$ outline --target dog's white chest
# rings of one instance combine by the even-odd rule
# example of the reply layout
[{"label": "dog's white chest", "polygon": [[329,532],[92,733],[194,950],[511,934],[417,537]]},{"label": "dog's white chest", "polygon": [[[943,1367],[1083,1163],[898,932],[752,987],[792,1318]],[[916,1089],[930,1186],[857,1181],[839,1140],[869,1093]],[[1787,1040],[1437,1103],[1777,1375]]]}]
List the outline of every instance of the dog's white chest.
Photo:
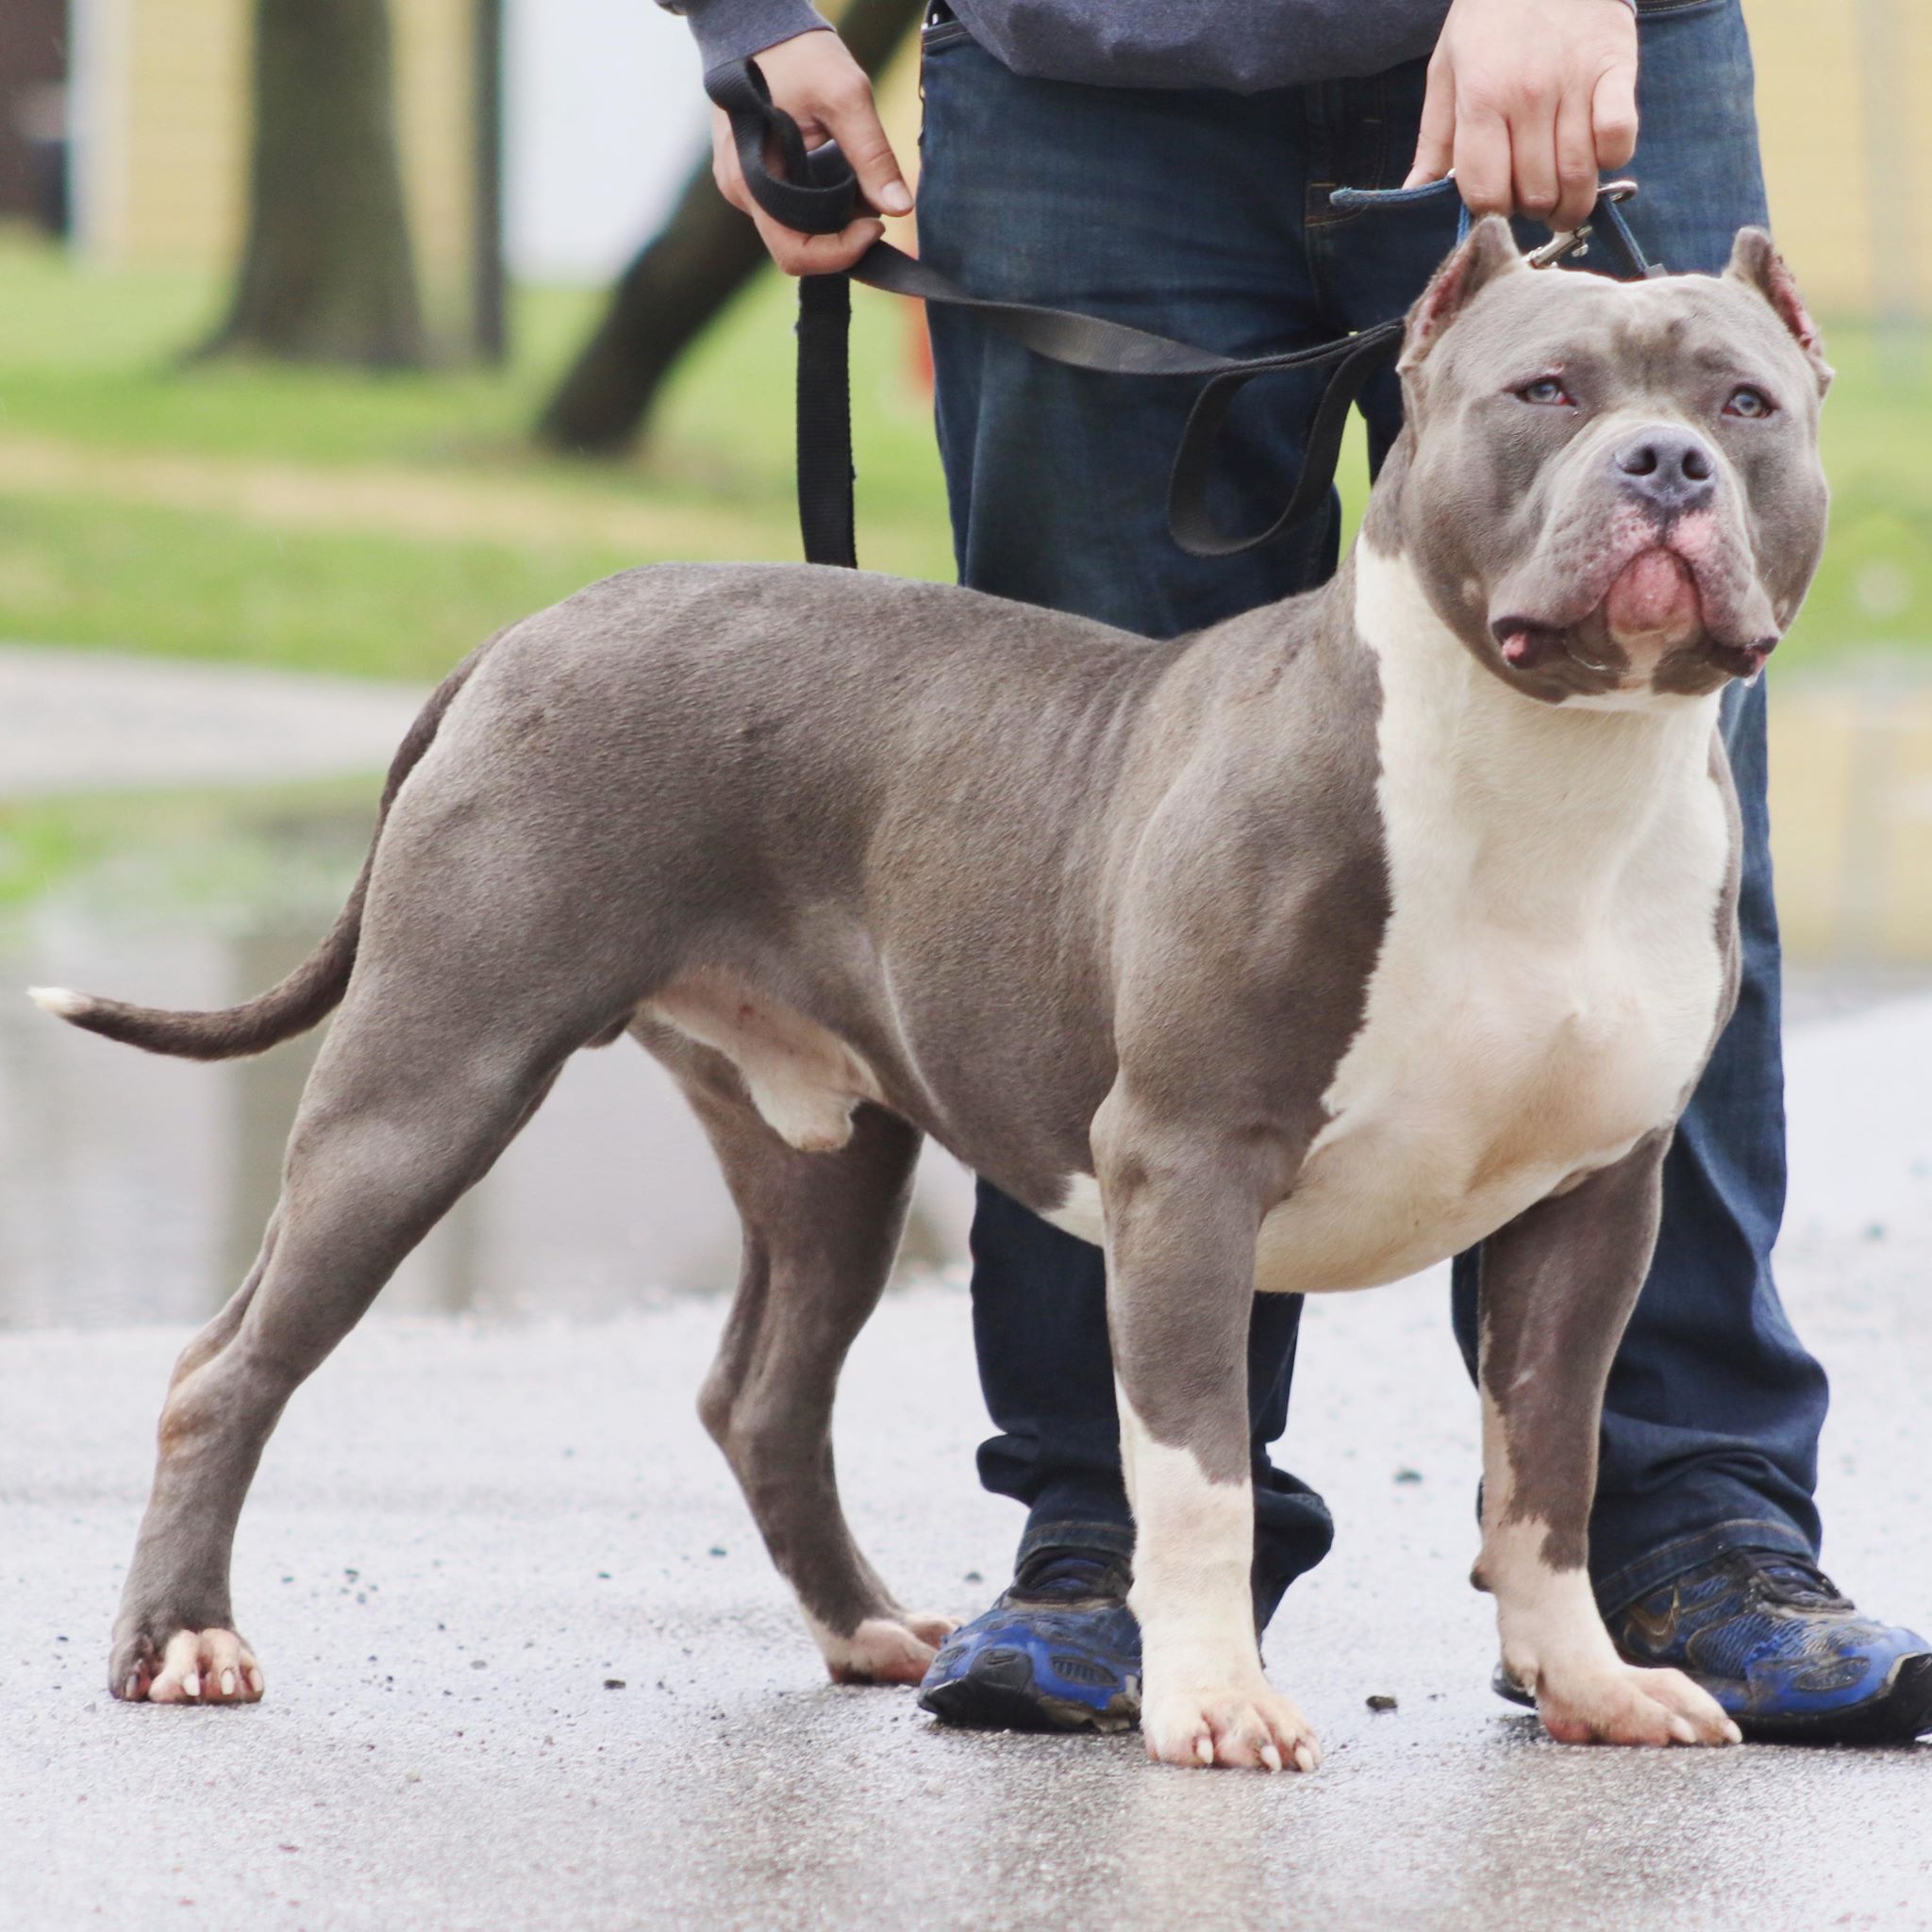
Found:
[{"label": "dog's white chest", "polygon": [[[1539,1200],[1613,1160],[1675,1117],[1712,1039],[1725,972],[1717,917],[1730,858],[1729,811],[1710,766],[1714,702],[1624,712],[1542,706],[1502,686],[1444,631],[1404,565],[1358,548],[1359,626],[1382,671],[1379,802],[1391,906],[1357,1028],[1322,1097],[1328,1117],[1288,1196],[1265,1217],[1257,1250],[1257,1288],[1286,1292],[1355,1289],[1397,1279],[1471,1245]],[[1101,1235],[1099,1190],[1081,1175],[1054,1221],[1091,1240]]]},{"label": "dog's white chest", "polygon": [[[1710,1039],[1723,976],[1713,920],[1724,826],[1719,810],[1710,825],[1716,856],[1698,891],[1667,886],[1645,907],[1638,891],[1616,895],[1563,933],[1527,931],[1474,896],[1457,906],[1446,893],[1397,894],[1389,938],[1371,986],[1366,1019],[1324,1099],[1331,1119],[1311,1148],[1291,1195],[1267,1217],[1257,1253],[1257,1287],[1287,1291],[1358,1287],[1399,1278],[1467,1246],[1580,1174],[1610,1163],[1675,1114]],[[1657,916],[1675,904],[1678,923]]]},{"label": "dog's white chest", "polygon": [[1614,1159],[1675,1115],[1711,1039],[1724,972],[1716,918],[1731,841],[1724,800],[1710,771],[1711,708],[1699,704],[1660,715],[1545,708],[1507,690],[1445,637],[1415,638],[1433,620],[1403,566],[1363,552],[1362,631],[1382,663],[1380,804],[1392,908],[1358,1028],[1324,1097],[1330,1120],[1312,1146],[1292,1193],[1263,1225],[1257,1282],[1285,1290],[1363,1286],[1396,1278],[1474,1241],[1554,1190]]}]

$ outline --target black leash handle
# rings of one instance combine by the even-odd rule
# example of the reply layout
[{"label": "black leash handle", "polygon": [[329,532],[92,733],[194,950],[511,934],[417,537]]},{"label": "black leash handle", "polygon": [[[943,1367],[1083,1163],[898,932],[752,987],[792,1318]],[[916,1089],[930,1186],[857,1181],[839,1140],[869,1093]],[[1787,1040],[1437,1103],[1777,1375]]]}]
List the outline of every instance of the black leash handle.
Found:
[{"label": "black leash handle", "polygon": [[[880,240],[848,272],[801,276],[797,371],[797,492],[805,556],[810,562],[857,567],[849,381],[850,284],[854,280],[904,296],[970,310],[1036,353],[1063,364],[1107,374],[1207,377],[1187,423],[1169,478],[1169,527],[1179,548],[1199,557],[1229,557],[1282,537],[1328,503],[1349,411],[1372,377],[1395,360],[1407,325],[1401,316],[1335,341],[1275,355],[1234,358],[1108,319],[1038,305],[973,296],[923,262]],[[755,59],[724,62],[704,76],[708,95],[727,116],[740,164],[753,199],[779,224],[803,233],[838,233],[861,207],[857,177],[834,142],[808,151],[794,120],[774,103]],[[1236,536],[1222,529],[1207,507],[1222,427],[1241,388],[1262,375],[1333,366],[1315,413],[1300,475],[1278,514],[1260,531]],[[1662,273],[1644,259],[1616,203],[1635,188],[1619,182],[1606,189],[1593,216],[1637,275]],[[1447,180],[1408,191],[1336,190],[1336,207],[1350,209],[1417,201],[1454,188]],[[774,174],[766,158],[774,149],[782,174]]]},{"label": "black leash handle", "polygon": [[[856,175],[834,142],[808,151],[794,119],[774,104],[766,82],[755,60],[747,58],[720,64],[704,75],[706,93],[728,118],[738,158],[749,190],[763,209],[784,226],[805,233],[838,233],[853,219],[859,199]],[[766,161],[767,142],[776,145],[783,174],[774,175]]]}]

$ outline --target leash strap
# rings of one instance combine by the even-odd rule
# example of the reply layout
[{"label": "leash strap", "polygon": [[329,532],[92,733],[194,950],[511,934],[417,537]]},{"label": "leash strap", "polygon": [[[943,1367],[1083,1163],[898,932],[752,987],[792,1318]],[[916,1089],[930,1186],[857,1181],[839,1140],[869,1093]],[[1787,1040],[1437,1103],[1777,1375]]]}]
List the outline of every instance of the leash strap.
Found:
[{"label": "leash strap", "polygon": [[806,560],[857,569],[853,457],[849,377],[850,277],[842,273],[800,277],[796,332],[795,469],[799,520]]},{"label": "leash strap", "polygon": [[[799,283],[796,451],[799,518],[807,561],[857,567],[849,388],[850,284],[855,280],[894,294],[971,311],[1037,354],[1066,365],[1108,374],[1207,377],[1190,415],[1170,475],[1167,514],[1176,544],[1196,557],[1230,557],[1281,537],[1326,505],[1350,409],[1374,375],[1395,360],[1406,325],[1400,317],[1328,342],[1255,358],[1229,358],[1121,323],[1052,307],[974,296],[924,263],[880,240],[847,272],[803,276]],[[774,104],[755,59],[723,62],[705,75],[707,93],[725,114],[747,187],[761,208],[782,225],[805,233],[838,233],[860,206],[857,179],[835,142],[808,151],[794,120]],[[1258,532],[1230,535],[1214,519],[1207,501],[1222,428],[1241,389],[1261,375],[1332,368],[1313,420],[1301,474],[1278,514]],[[1345,212],[1431,200],[1454,187],[1448,177],[1412,190],[1335,190],[1331,205]],[[1594,213],[1637,275],[1663,273],[1646,262],[1615,204],[1631,187],[1607,183]],[[1590,225],[1558,242],[1564,254],[1584,246]],[[1469,225],[1460,211],[1458,242]]]},{"label": "leash strap", "polygon": [[[1171,533],[1183,550],[1199,557],[1229,557],[1280,538],[1326,505],[1335,477],[1349,411],[1374,375],[1394,361],[1406,323],[1398,318],[1319,347],[1248,360],[1211,377],[1202,389],[1186,425],[1170,477],[1168,510]],[[1285,505],[1269,525],[1250,535],[1225,533],[1208,511],[1207,494],[1223,424],[1241,389],[1259,375],[1334,363],[1310,425],[1301,473]]]},{"label": "leash strap", "polygon": [[[1171,532],[1182,549],[1201,557],[1228,557],[1274,541],[1324,506],[1334,478],[1348,413],[1369,380],[1395,358],[1406,327],[1402,317],[1336,341],[1250,358],[1230,358],[1136,327],[1082,313],[969,295],[934,269],[881,241],[855,264],[851,278],[888,291],[970,310],[1034,352],[1062,364],[1106,374],[1207,378],[1187,422],[1169,478],[1168,509]],[[1261,375],[1332,368],[1311,427],[1300,477],[1279,513],[1260,531],[1237,535],[1224,530],[1208,509],[1208,493],[1223,425],[1241,388]],[[805,492],[833,485],[829,455],[823,477],[800,478],[802,522],[806,518]],[[850,501],[849,446],[845,452],[844,500]]]},{"label": "leash strap", "polygon": [[1647,260],[1621,208],[1621,203],[1636,192],[1634,182],[1615,182],[1603,185],[1591,224],[1577,233],[1587,236],[1601,227],[1624,260],[1627,279],[1657,278],[1669,273],[1664,263]]}]

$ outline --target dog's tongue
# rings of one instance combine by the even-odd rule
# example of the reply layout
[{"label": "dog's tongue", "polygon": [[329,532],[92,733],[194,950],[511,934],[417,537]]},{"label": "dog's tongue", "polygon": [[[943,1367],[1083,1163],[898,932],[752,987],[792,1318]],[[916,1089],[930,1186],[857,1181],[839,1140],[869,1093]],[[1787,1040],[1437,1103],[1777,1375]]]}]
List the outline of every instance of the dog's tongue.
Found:
[{"label": "dog's tongue", "polygon": [[1675,642],[1690,633],[1701,621],[1701,606],[1694,579],[1685,562],[1672,551],[1653,547],[1631,560],[1614,580],[1604,601],[1605,619],[1611,635],[1620,641],[1661,634]]}]

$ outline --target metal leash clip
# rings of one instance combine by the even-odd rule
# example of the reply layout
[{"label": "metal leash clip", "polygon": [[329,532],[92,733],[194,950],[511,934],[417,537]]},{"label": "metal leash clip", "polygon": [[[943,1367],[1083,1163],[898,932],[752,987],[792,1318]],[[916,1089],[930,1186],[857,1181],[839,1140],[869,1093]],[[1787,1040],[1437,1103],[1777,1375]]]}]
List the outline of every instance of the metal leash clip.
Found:
[{"label": "metal leash clip", "polygon": [[[1533,250],[1524,258],[1530,267],[1541,268],[1551,266],[1573,255],[1586,256],[1597,217],[1593,210],[1592,218],[1573,230],[1557,233],[1551,241]],[[1634,196],[1639,192],[1637,183],[1625,178],[1600,184],[1597,203],[1614,206]]]}]

